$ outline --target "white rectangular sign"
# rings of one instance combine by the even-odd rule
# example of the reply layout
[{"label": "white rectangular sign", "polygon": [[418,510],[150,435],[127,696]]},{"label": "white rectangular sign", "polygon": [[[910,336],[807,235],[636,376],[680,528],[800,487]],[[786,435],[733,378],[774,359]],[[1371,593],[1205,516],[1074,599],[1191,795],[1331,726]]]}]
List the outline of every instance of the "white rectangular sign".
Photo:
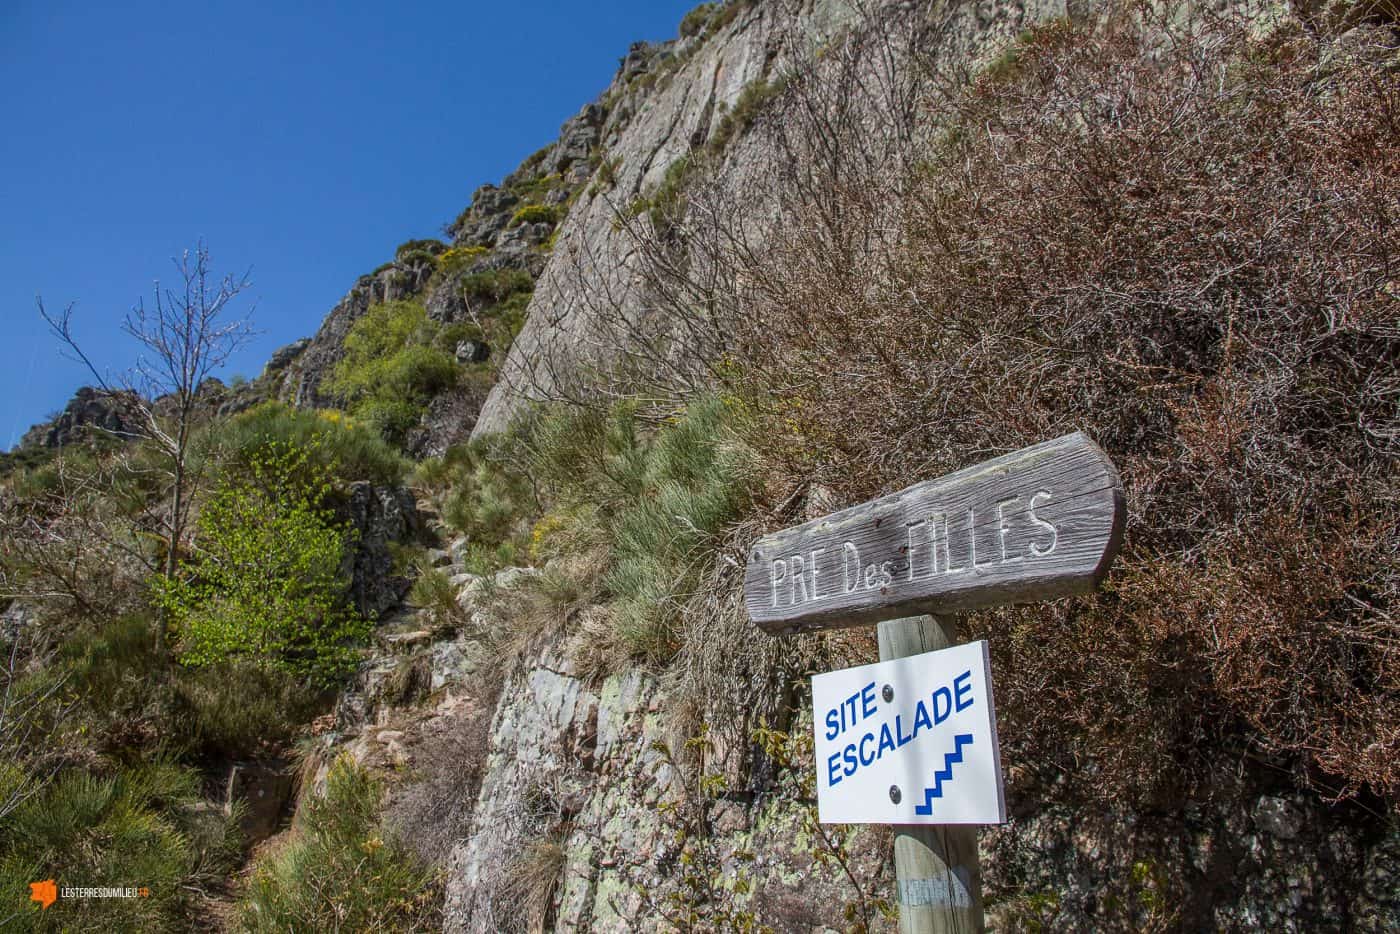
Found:
[{"label": "white rectangular sign", "polygon": [[822,823],[952,824],[992,824],[1006,822],[1006,813],[987,642],[979,641],[942,650],[816,675],[812,680],[819,817]]}]

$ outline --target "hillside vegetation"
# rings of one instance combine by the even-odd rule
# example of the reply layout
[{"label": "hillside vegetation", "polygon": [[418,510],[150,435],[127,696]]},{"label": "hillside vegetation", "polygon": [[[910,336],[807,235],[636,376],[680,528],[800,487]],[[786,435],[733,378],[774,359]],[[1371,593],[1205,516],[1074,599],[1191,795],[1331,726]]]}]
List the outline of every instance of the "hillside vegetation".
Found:
[{"label": "hillside vegetation", "polygon": [[[578,862],[616,872],[612,903],[642,905],[658,928],[685,930],[890,929],[894,916],[887,835],[816,822],[808,697],[810,674],[877,657],[868,629],[777,639],[756,633],[742,607],[743,558],[753,537],[1078,428],[1109,452],[1127,490],[1126,542],[1098,594],[964,616],[962,634],[989,640],[1009,798],[1018,821],[1055,808],[1151,831],[1192,815],[1214,830],[1263,792],[1303,796],[1349,849],[1353,876],[1400,820],[1400,313],[1400,99],[1394,26],[1374,10],[1343,42],[1317,18],[1177,16],[1127,6],[1032,27],[984,61],[954,60],[945,21],[905,37],[873,17],[754,84],[649,189],[611,194],[617,162],[595,141],[569,175],[548,169],[545,149],[451,225],[460,242],[409,241],[334,312],[348,319],[302,410],[274,374],[200,414],[190,462],[195,517],[169,552],[155,522],[171,493],[153,478],[151,445],[94,431],[65,447],[8,455],[0,481],[0,569],[10,607],[0,622],[0,927],[290,930],[423,930],[454,925],[452,886],[477,811],[511,816],[469,898],[478,926],[545,931],[562,916]],[[618,350],[578,384],[520,405],[508,431],[427,448],[452,399],[479,400],[518,355],[539,272],[583,197],[608,199],[648,289],[647,331],[614,310]],[[1208,892],[1191,894],[1191,850],[1135,838],[1105,859],[1089,899],[1011,859],[988,893],[996,918],[1009,929],[1192,929],[1221,923]],[[536,679],[601,695],[639,697],[657,685],[638,717],[649,773],[603,775],[598,797],[639,798],[655,832],[583,823],[600,727],[555,754],[567,761],[553,785],[505,781],[508,805],[486,800],[489,773],[525,738]],[[302,783],[295,822],[254,856],[239,835],[247,817],[228,775],[264,762]],[[756,4],[703,4],[680,25],[684,45],[603,102],[628,108]],[[28,906],[28,882],[86,874],[99,884],[151,886],[152,898]],[[802,860],[796,883],[755,858],[760,820],[779,813]],[[403,503],[428,533],[369,543],[368,503]],[[783,157],[755,176],[744,163],[760,142]],[[460,682],[434,682],[448,657]]]}]

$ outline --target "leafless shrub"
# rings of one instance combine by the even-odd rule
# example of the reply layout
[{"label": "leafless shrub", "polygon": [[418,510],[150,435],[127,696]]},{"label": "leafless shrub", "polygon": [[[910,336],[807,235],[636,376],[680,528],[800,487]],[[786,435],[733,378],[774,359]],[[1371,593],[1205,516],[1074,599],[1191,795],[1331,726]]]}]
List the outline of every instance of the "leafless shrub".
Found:
[{"label": "leafless shrub", "polygon": [[411,766],[405,782],[393,790],[385,810],[385,822],[424,862],[441,869],[446,867],[453,847],[467,835],[481,785],[489,749],[493,701],[485,707],[474,699],[466,702],[451,713],[426,721],[412,749]]},{"label": "leafless shrub", "polygon": [[[939,130],[899,186],[852,164],[805,188],[816,169],[789,184],[786,236],[770,250],[736,255],[746,314],[735,316],[735,389],[755,401],[773,470],[801,482],[822,482],[848,503],[1076,428],[1087,429],[1116,459],[1129,490],[1127,548],[1104,596],[1050,607],[980,614],[972,630],[992,635],[1009,755],[1060,769],[1095,762],[1087,787],[1108,795],[1157,795],[1201,775],[1195,766],[1234,734],[1305,764],[1330,792],[1400,794],[1400,640],[1392,613],[1398,536],[1396,270],[1400,85],[1365,55],[1342,56],[1293,30],[1255,39],[1246,23],[1189,21],[1169,28],[1144,12],[1090,27],[1061,22],[1039,29],[960,97],[926,97],[926,122]],[[810,146],[826,137],[796,121],[786,125]]]},{"label": "leafless shrub", "polygon": [[157,567],[145,540],[157,528],[144,495],[130,495],[130,476],[140,472],[135,458],[120,453],[103,458],[64,453],[26,479],[28,489],[0,493],[0,598],[18,598],[35,605],[59,608],[69,617],[103,621],[144,604],[141,580]]},{"label": "leafless shrub", "polygon": [[203,242],[173,261],[182,283],[178,289],[162,289],[157,281],[153,291],[153,308],[140,301],[124,318],[121,329],[144,350],[131,370],[119,379],[111,380],[92,363],[73,333],[72,304],[57,315],[50,314],[39,299],[39,313],[75,361],[87,367],[103,392],[126,400],[138,417],[131,436],[144,438],[163,456],[162,475],[168,491],[168,507],[159,518],[166,543],[163,571],[167,579],[174,576],[189,524],[191,492],[201,477],[190,452],[200,387],[254,335],[248,318],[226,319],[229,306],[251,285],[247,275],[217,277],[212,271],[208,249]]}]

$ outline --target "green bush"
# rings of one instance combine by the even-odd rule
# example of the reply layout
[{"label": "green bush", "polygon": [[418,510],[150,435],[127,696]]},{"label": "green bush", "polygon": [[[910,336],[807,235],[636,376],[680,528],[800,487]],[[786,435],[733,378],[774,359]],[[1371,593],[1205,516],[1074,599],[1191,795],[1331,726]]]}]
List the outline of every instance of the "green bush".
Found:
[{"label": "green bush", "polygon": [[[0,897],[3,901],[5,930],[189,930],[196,920],[191,888],[209,884],[233,869],[238,853],[236,818],[200,800],[198,773],[162,758],[127,766],[110,775],[97,775],[75,769],[66,772],[0,820]],[[133,898],[59,899],[46,909],[30,901],[29,883],[52,878],[57,884],[144,887],[149,895]]]},{"label": "green bush", "polygon": [[530,179],[511,186],[510,191],[523,201],[536,205],[542,203],[551,192],[563,189],[567,186],[560,174],[555,174],[540,175]]},{"label": "green bush", "polygon": [[395,261],[402,263],[410,263],[409,257],[416,255],[425,255],[432,259],[447,250],[448,246],[440,240],[434,239],[413,239],[403,243],[396,248],[395,255]]},{"label": "green bush", "polygon": [[329,693],[285,671],[269,668],[249,659],[235,659],[202,667],[178,667],[172,676],[173,720],[178,741],[204,760],[244,759],[269,749],[285,748],[295,740],[302,727],[328,706]]},{"label": "green bush", "polygon": [[555,224],[559,218],[555,207],[538,204],[525,204],[514,213],[510,221],[509,226],[513,227],[528,223],[542,223]]},{"label": "green bush", "polygon": [[171,664],[168,655],[156,647],[156,623],[145,615],[131,614],[97,625],[78,626],[62,641],[57,665],[67,679],[66,685],[79,702],[76,719],[81,721],[86,743],[100,753],[112,753],[171,742],[173,725],[171,699],[167,680],[156,675]]},{"label": "green bush", "polygon": [[415,267],[436,264],[437,255],[426,251],[413,251],[408,253],[404,254],[395,261],[396,265],[404,267]]},{"label": "green bush", "polygon": [[7,452],[0,453],[0,477],[5,477],[18,471],[25,471],[34,470],[43,466],[55,457],[56,450],[43,447],[23,447]]},{"label": "green bush", "polygon": [[197,560],[183,564],[181,577],[156,581],[156,593],[179,636],[179,657],[184,664],[202,667],[239,659],[327,683],[352,668],[357,660],[356,645],[368,635],[369,621],[358,618],[349,605],[341,566],[350,533],[324,504],[331,487],[329,472],[318,467],[310,450],[270,443],[251,459],[249,477],[224,480],[199,515]]},{"label": "green bush", "polygon": [[464,246],[450,248],[437,256],[438,267],[441,272],[449,275],[458,272],[490,252],[485,246]]},{"label": "green bush", "polygon": [[311,412],[299,410],[279,402],[266,402],[211,427],[205,443],[217,453],[224,467],[247,472],[250,460],[268,445],[280,444],[307,452],[311,463],[318,469],[328,472],[340,483],[362,480],[390,486],[401,481],[406,469],[406,462],[375,432],[334,410]]},{"label": "green bush", "polygon": [[719,4],[714,2],[705,2],[695,7],[685,14],[679,26],[679,33],[681,37],[689,37],[699,34],[705,30],[711,18]]},{"label": "green bush", "polygon": [[408,430],[417,422],[431,397],[455,384],[461,370],[449,353],[433,345],[441,326],[429,319],[422,305],[404,300],[374,305],[351,328],[345,340],[345,356],[338,362],[327,381],[327,388],[347,398],[350,414],[376,429],[388,440],[401,444]]},{"label": "green bush", "polygon": [[292,840],[285,847],[257,861],[239,914],[242,928],[252,932],[316,931],[391,931],[428,930],[440,924],[438,904],[441,897],[439,878],[382,828],[378,819],[381,790],[367,772],[345,757],[333,764],[324,796],[311,796]]},{"label": "green bush", "polygon": [[517,294],[532,292],[535,284],[533,278],[523,270],[511,268],[503,268],[474,274],[464,278],[461,285],[462,293],[465,298],[492,304],[498,304]]}]

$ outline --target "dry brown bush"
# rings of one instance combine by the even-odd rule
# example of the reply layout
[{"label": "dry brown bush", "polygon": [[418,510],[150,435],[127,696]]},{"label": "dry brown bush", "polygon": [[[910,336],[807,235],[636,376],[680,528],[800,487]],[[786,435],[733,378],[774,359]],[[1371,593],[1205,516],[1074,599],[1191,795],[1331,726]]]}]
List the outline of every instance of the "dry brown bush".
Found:
[{"label": "dry brown bush", "polygon": [[489,748],[491,722],[496,696],[471,696],[452,712],[426,722],[412,747],[412,766],[403,784],[393,790],[385,809],[386,824],[426,863],[440,869],[446,868],[454,846],[467,836],[484,774]]},{"label": "dry brown bush", "polygon": [[[972,632],[991,637],[1008,759],[1077,773],[1089,793],[1158,801],[1202,780],[1225,747],[1303,767],[1298,777],[1335,796],[1367,790],[1400,801],[1400,625],[1394,620],[1400,499],[1396,455],[1400,440],[1400,272],[1400,86],[1383,50],[1344,53],[1292,28],[1260,38],[1242,21],[1151,24],[1139,13],[1088,26],[1061,22],[1037,29],[958,97],[927,97],[920,166],[896,179],[811,160],[782,194],[783,235],[766,249],[731,252],[744,293],[734,349],[734,388],[755,402],[771,468],[796,482],[824,484],[849,503],[1077,428],[1087,430],[1119,464],[1128,493],[1127,545],[1101,596],[975,616]],[[815,152],[839,139],[796,108],[780,131]]]}]

